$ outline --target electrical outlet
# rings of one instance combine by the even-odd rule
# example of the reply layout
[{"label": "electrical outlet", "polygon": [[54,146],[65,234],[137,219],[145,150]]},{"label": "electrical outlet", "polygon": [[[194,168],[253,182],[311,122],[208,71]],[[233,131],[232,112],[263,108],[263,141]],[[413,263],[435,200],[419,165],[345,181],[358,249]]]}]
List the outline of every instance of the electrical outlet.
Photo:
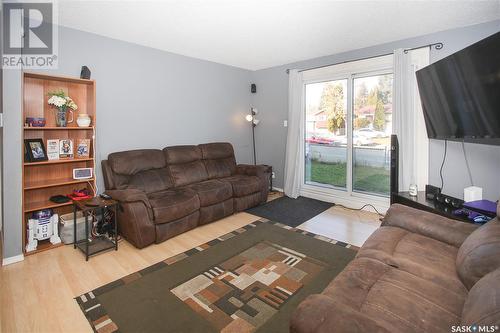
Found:
[{"label": "electrical outlet", "polygon": [[276,177],[274,170],[272,173],[272,178],[275,179]]},{"label": "electrical outlet", "polygon": [[3,113],[0,113],[0,128],[3,127]]},{"label": "electrical outlet", "polygon": [[288,121],[286,120],[283,121],[283,126],[286,127],[288,126]]}]

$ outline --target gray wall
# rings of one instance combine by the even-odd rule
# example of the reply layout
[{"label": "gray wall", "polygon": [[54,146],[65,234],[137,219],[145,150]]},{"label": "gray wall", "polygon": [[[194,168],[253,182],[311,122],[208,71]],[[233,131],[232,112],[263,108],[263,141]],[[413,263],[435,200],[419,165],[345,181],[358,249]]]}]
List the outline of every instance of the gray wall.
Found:
[{"label": "gray wall", "polygon": [[[251,135],[250,128],[244,117],[249,112],[250,102],[250,71],[187,57],[63,27],[59,28],[59,70],[49,72],[64,75],[79,76],[82,65],[87,65],[92,70],[92,79],[96,79],[97,119],[97,160],[105,159],[110,152],[139,148],[162,148],[168,145],[195,144],[213,141],[228,141],[233,143],[238,161],[246,163],[251,161]],[[102,181],[99,171],[98,178],[102,189]]]},{"label": "gray wall", "polygon": [[[383,54],[392,53],[395,48],[409,48],[440,41],[444,43],[443,50],[431,50],[431,62],[436,61],[500,30],[500,20],[488,23],[451,30],[352,51],[261,70],[252,73],[252,82],[257,84],[257,93],[252,95],[252,105],[259,109],[259,117],[262,121],[256,129],[258,162],[272,165],[276,173],[275,186],[283,188],[284,159],[286,142],[286,130],[282,122],[288,118],[288,76],[284,70],[293,68],[302,69]],[[493,200],[500,198],[500,178],[499,174],[500,156],[500,147],[473,144],[466,144],[475,184],[482,187],[484,191],[484,197]],[[469,186],[466,168],[460,144],[453,143],[449,145],[448,158],[444,171],[445,184],[444,192],[462,198],[464,187]],[[442,142],[436,141],[430,141],[430,159],[429,184],[440,185],[439,170],[443,151]]]},{"label": "gray wall", "polygon": [[[96,80],[97,128],[97,173],[99,188],[103,191],[103,185],[100,168],[100,160],[105,159],[110,152],[139,148],[162,148],[168,145],[191,144],[218,141],[229,141],[234,145],[237,161],[241,163],[252,162],[251,137],[251,128],[244,118],[250,108],[250,71],[174,54],[67,28],[61,27],[59,31],[59,69],[49,73],[79,77],[81,65],[87,65],[92,70],[92,78]],[[19,71],[7,70],[4,76],[4,109],[6,113],[6,122],[4,147],[5,159],[5,187],[6,191],[5,206],[10,208],[5,212],[4,226],[5,230],[4,258],[22,254],[21,235],[21,134],[21,77]]]}]

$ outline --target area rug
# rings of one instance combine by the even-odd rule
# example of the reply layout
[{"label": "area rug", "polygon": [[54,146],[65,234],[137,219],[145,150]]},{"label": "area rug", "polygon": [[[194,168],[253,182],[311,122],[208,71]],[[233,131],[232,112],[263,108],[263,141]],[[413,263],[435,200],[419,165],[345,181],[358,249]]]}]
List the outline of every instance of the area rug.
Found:
[{"label": "area rug", "polygon": [[246,210],[246,212],[251,214],[284,224],[292,227],[296,227],[328,209],[335,204],[304,197],[300,197],[293,199],[285,196],[271,201],[259,206]]},{"label": "area rug", "polygon": [[118,332],[288,332],[290,317],[296,307],[308,295],[321,292],[328,284],[355,256],[357,247],[277,223],[262,219],[237,230],[77,297],[76,300],[94,331],[99,333]]}]

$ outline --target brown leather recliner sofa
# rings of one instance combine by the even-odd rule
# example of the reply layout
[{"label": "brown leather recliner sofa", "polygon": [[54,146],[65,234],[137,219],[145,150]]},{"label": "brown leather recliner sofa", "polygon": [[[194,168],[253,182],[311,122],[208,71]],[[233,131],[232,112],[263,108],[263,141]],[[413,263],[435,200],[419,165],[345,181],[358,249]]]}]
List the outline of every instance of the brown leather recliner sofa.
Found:
[{"label": "brown leather recliner sofa", "polygon": [[[475,325],[479,325],[474,332],[497,332],[500,325],[500,220],[497,218],[480,227],[396,204],[390,208],[381,227],[366,241],[355,258],[330,284],[321,294],[311,295],[298,306],[291,319],[291,332],[329,332],[463,332]],[[500,203],[496,213],[500,217]]]},{"label": "brown leather recliner sofa", "polygon": [[261,165],[236,165],[233,147],[230,143],[209,143],[198,145],[166,147],[162,150],[148,149],[118,152],[110,154],[107,160],[102,161],[103,175],[107,194],[121,203],[118,212],[118,224],[120,234],[135,246],[141,248],[153,243],[159,243],[186,231],[260,204],[266,202],[269,188],[269,167]]}]

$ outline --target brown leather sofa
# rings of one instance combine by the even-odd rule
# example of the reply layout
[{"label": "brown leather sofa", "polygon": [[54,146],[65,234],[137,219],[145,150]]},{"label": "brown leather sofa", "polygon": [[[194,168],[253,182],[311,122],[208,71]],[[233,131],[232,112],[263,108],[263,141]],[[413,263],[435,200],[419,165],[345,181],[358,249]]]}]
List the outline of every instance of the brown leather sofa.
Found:
[{"label": "brown leather sofa", "polygon": [[[478,328],[470,332],[493,332],[495,326],[500,326],[500,220],[497,218],[480,227],[400,205],[393,205],[389,210],[382,225],[364,244],[353,261],[339,274],[321,294],[311,295],[298,306],[291,319],[291,332],[464,332],[453,326],[485,325],[488,330]],[[500,217],[500,203],[496,211]]]},{"label": "brown leather sofa", "polygon": [[119,231],[122,236],[138,248],[142,248],[154,242],[158,243],[201,225],[211,222],[260,204],[266,202],[269,188],[269,167],[261,165],[237,165],[231,143],[209,143],[199,145],[166,147],[162,150],[148,149],[118,152],[110,154],[107,160],[102,161],[103,175],[107,194],[120,202],[120,207],[118,211]]}]

